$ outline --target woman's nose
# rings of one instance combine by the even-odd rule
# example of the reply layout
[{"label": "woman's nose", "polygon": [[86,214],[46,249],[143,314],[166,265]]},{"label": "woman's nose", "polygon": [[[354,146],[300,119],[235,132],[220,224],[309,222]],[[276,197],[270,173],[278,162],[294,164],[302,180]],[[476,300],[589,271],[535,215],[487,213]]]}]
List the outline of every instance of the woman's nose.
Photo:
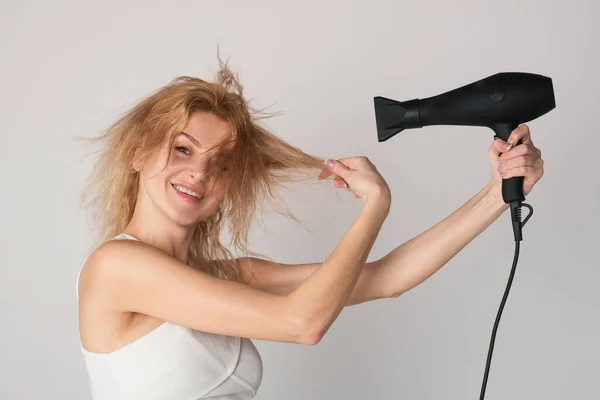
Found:
[{"label": "woman's nose", "polygon": [[195,160],[194,162],[190,162],[188,169],[190,176],[194,178],[203,177],[205,178],[209,171],[210,160],[203,156],[200,160]]}]

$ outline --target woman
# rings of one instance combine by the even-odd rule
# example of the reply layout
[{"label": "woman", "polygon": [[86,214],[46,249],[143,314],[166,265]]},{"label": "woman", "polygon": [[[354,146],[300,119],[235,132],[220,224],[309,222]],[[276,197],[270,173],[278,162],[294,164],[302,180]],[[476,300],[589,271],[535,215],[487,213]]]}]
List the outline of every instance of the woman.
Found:
[{"label": "woman", "polygon": [[[525,175],[524,191],[526,195],[543,174],[541,155],[531,142],[528,128],[524,124],[511,134],[510,142],[523,140],[523,144],[507,150],[498,139],[489,149],[492,179],[481,192],[445,220],[375,262],[364,263],[392,204],[389,186],[366,157],[354,157],[323,164],[324,159],[307,154],[281,140],[257,124],[236,76],[222,62],[215,83],[182,76],[136,105],[96,140],[107,141],[82,198],[96,194],[90,203],[96,213],[101,242],[84,261],[78,277],[79,323],[82,349],[94,399],[248,399],[254,397],[262,379],[262,361],[250,339],[317,345],[345,306],[388,297],[395,297],[424,281],[498,217],[507,207],[501,199],[501,174],[496,169],[496,159],[500,158],[504,177]],[[235,248],[248,255],[247,234],[258,205],[274,195],[279,184],[317,177],[320,170],[319,180],[334,175],[334,186],[347,189],[364,202],[361,212],[333,252],[323,263],[284,265],[252,256],[236,257],[218,240],[225,220]]]}]

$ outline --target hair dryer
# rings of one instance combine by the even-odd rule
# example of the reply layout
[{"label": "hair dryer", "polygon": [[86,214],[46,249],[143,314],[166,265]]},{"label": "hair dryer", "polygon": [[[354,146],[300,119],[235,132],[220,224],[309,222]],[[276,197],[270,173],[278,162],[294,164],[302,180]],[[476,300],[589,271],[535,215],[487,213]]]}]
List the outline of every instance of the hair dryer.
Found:
[{"label": "hair dryer", "polygon": [[[374,97],[378,140],[384,142],[404,129],[417,128],[432,125],[449,125],[482,126],[490,128],[495,132],[495,136],[507,141],[511,132],[522,123],[535,119],[555,108],[552,80],[544,76],[527,73],[506,72],[497,74],[436,96],[400,102],[382,97]],[[521,201],[525,200],[523,193],[523,177],[513,177],[502,181],[502,190],[503,200],[510,205],[513,213],[520,212]],[[522,239],[520,221],[513,221],[516,242]]]},{"label": "hair dryer", "polygon": [[[378,96],[374,100],[378,139],[379,143],[385,141],[405,129],[417,128],[433,125],[456,125],[488,127],[494,131],[494,139],[499,138],[507,141],[511,132],[521,124],[537,118],[555,108],[555,101],[552,80],[545,76],[529,73],[505,72],[496,74],[464,86],[432,97],[401,102]],[[502,180],[502,194],[504,202],[510,205],[514,236],[516,244],[515,255],[508,283],[496,319],[492,335],[480,398],[483,400],[495,337],[499,320],[513,279],[519,252],[519,243],[522,239],[522,228],[533,213],[533,208],[529,205],[521,202],[525,200],[523,193],[523,177],[514,177]],[[526,206],[530,211],[526,219],[521,223],[521,206]]]}]

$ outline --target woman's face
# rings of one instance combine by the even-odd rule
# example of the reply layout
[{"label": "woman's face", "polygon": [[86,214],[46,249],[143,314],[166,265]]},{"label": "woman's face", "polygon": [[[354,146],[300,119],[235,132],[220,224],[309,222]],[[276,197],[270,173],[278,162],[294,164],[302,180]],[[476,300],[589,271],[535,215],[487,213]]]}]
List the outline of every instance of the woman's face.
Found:
[{"label": "woman's face", "polygon": [[[207,176],[207,168],[212,159],[217,156],[218,149],[211,149],[222,141],[226,140],[230,134],[228,125],[213,114],[204,112],[193,114],[182,132],[176,132],[172,148],[169,148],[169,138],[166,137],[160,149],[144,163],[140,176],[139,196],[145,196],[144,203],[149,204],[153,210],[160,211],[172,220],[181,225],[189,226],[209,217],[217,210],[222,201],[229,182],[229,172],[225,169],[212,177]],[[169,164],[165,167],[166,160],[170,151],[170,157]],[[183,189],[194,193],[182,193]]]}]

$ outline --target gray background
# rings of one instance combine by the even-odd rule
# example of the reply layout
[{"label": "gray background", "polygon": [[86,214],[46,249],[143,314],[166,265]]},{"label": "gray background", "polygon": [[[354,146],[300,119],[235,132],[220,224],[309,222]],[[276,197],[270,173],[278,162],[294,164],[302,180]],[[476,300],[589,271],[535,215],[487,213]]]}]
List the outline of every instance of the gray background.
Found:
[{"label": "gray background", "polygon": [[[374,260],[441,220],[481,189],[489,179],[487,151],[494,134],[485,128],[435,127],[403,132],[386,143],[377,143],[372,98],[378,95],[404,100],[434,95],[502,71],[535,72],[553,78],[558,108],[529,124],[535,145],[542,149],[546,174],[526,199],[536,212],[525,228],[517,274],[499,328],[486,399],[555,399],[596,397],[600,362],[598,239],[600,183],[596,158],[600,144],[597,127],[599,82],[598,3],[591,1],[364,1],[256,1],[88,2],[0,1],[0,107],[2,126],[2,176],[0,300],[0,399],[89,399],[87,378],[79,348],[75,278],[92,239],[89,222],[77,199],[94,160],[91,149],[72,139],[76,135],[95,136],[140,99],[180,74],[211,78],[216,70],[216,43],[241,78],[254,105],[286,113],[266,122],[279,136],[309,152],[332,158],[367,155],[391,185],[393,207],[368,260]],[[397,299],[387,299],[346,308],[318,347],[255,341],[264,361],[264,377],[257,399],[478,399],[491,331],[512,262],[514,246],[508,211],[429,280]],[[313,233],[275,214],[252,233],[252,248],[285,263],[324,261],[356,217],[361,203],[346,192],[317,187],[286,194],[291,209]]]}]

